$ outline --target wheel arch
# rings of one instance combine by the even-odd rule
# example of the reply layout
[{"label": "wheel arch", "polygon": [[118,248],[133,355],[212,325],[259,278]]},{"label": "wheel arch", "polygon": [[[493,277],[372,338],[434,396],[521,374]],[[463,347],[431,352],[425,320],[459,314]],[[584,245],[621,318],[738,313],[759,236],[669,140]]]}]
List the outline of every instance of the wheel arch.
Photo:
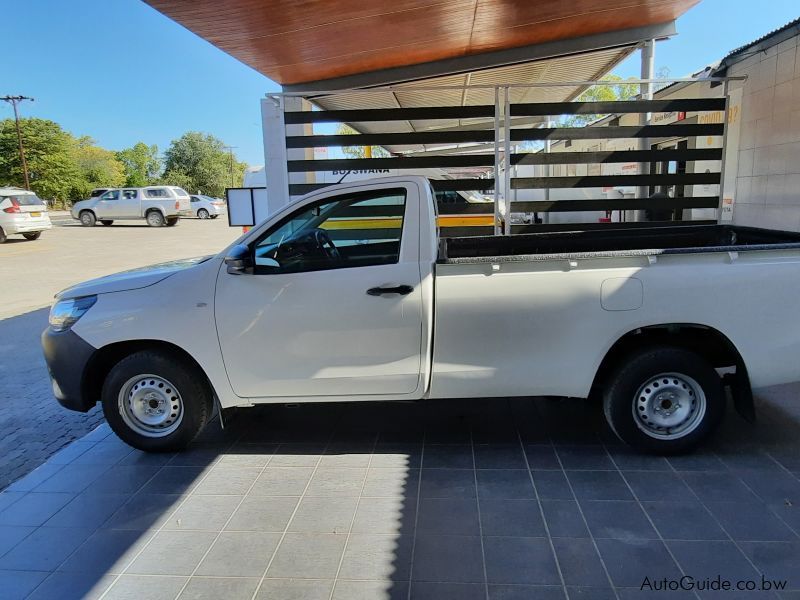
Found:
[{"label": "wheel arch", "polygon": [[736,345],[722,332],[711,326],[695,323],[660,323],[636,328],[619,337],[606,353],[597,370],[592,385],[593,391],[602,388],[609,376],[625,357],[632,352],[654,346],[665,345],[681,348],[691,351],[704,357],[716,368],[735,367],[735,372],[723,376],[723,383],[730,387],[736,409],[745,419],[752,421],[755,417],[755,412],[751,386],[746,365]]}]

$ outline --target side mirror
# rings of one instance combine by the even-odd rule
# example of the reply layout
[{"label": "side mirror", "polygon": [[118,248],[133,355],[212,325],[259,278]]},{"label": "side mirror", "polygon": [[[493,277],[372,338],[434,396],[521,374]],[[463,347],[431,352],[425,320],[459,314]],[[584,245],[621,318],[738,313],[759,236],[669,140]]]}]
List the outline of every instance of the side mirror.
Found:
[{"label": "side mirror", "polygon": [[227,272],[230,274],[234,274],[238,275],[244,273],[253,266],[251,252],[248,246],[241,244],[235,245],[224,259],[224,262],[227,266]]}]

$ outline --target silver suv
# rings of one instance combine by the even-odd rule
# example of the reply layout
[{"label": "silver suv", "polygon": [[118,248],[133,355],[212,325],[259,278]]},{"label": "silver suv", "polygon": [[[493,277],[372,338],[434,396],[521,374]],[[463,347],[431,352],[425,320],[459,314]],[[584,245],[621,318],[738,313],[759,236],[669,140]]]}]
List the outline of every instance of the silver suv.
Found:
[{"label": "silver suv", "polygon": [[94,197],[75,203],[71,210],[71,215],[85,226],[94,226],[97,222],[109,226],[116,220],[145,219],[149,226],[174,226],[178,221],[181,212],[189,209],[190,202],[188,193],[178,186],[148,186],[139,188],[112,188]]}]

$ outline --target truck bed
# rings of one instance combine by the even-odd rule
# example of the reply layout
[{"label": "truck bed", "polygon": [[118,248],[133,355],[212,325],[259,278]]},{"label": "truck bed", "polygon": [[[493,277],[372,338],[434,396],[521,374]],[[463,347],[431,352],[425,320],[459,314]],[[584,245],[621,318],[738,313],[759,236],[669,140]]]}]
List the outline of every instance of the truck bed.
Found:
[{"label": "truck bed", "polygon": [[627,229],[613,227],[605,230],[554,232],[526,234],[444,238],[440,240],[438,262],[444,264],[538,260],[558,258],[595,258],[619,256],[769,250],[800,248],[800,233],[727,225],[683,225],[679,226]]}]

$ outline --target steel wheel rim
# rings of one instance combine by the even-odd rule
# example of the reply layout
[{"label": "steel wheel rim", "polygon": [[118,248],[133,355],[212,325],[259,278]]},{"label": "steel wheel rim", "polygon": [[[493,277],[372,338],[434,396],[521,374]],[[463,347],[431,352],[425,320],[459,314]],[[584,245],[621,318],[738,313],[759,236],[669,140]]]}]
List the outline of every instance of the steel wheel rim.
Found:
[{"label": "steel wheel rim", "polygon": [[696,429],[702,421],[707,409],[706,396],[697,381],[685,374],[670,372],[651,376],[638,390],[633,399],[633,414],[634,420],[639,429],[649,436],[661,440],[672,440],[684,437]]},{"label": "steel wheel rim", "polygon": [[152,225],[156,225],[161,223],[161,221],[160,216],[156,213],[152,212],[148,214],[147,219],[148,223]]},{"label": "steel wheel rim", "polygon": [[174,432],[180,425],[184,415],[183,402],[180,394],[173,384],[164,378],[153,374],[141,374],[131,378],[121,387],[118,398],[118,407],[120,415],[127,426],[136,433],[145,437],[156,438],[164,437]]},{"label": "steel wheel rim", "polygon": [[209,213],[205,209],[201,209],[198,211],[198,215],[200,219],[206,219],[209,217]]}]

